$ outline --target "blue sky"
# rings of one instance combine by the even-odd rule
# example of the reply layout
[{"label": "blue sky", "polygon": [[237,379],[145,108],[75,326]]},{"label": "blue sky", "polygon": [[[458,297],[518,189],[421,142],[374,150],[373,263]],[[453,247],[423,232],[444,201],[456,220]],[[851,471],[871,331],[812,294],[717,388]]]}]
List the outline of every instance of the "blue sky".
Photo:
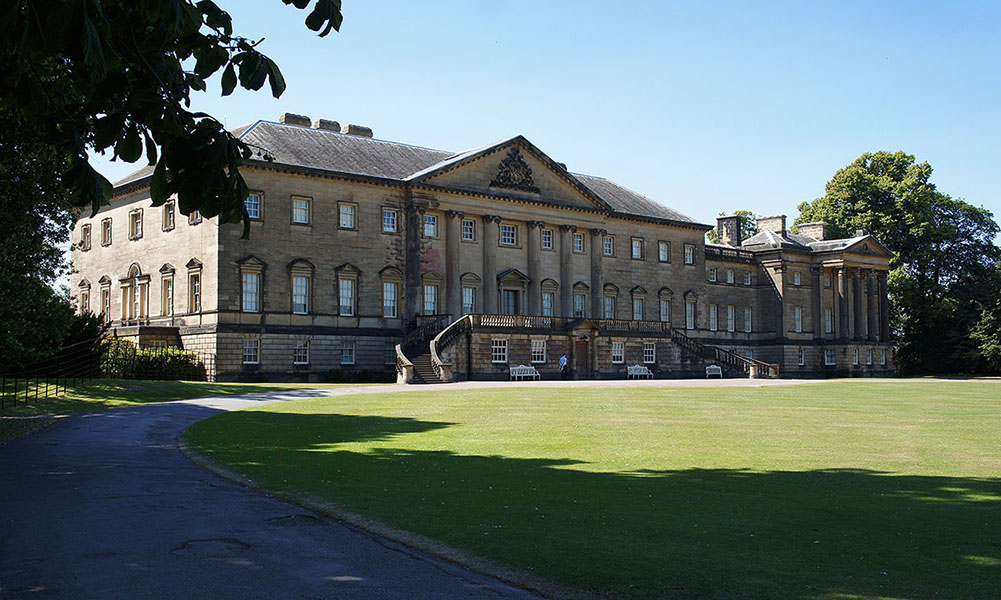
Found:
[{"label": "blue sky", "polygon": [[[820,196],[833,173],[867,151],[903,150],[932,165],[938,189],[1001,215],[998,179],[1001,147],[1001,2],[679,2],[409,1],[344,0],[342,31],[320,40],[302,24],[306,14],[275,0],[217,0],[233,17],[236,30],[250,37],[267,37],[260,47],[283,69],[289,89],[276,101],[267,90],[219,98],[218,81],[192,103],[233,127],[260,119],[274,120],[286,111],[371,126],[376,137],[457,152],[520,133],[573,171],[607,177],[704,222],[713,223],[718,212],[744,208],[763,214],[797,215],[796,205]],[[114,181],[141,166],[97,161],[98,168]]]}]

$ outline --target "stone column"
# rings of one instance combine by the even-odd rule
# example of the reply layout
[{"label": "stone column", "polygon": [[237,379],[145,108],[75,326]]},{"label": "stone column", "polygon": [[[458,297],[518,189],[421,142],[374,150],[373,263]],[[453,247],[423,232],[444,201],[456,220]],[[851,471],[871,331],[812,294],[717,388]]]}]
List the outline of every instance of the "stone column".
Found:
[{"label": "stone column", "polygon": [[837,330],[839,339],[848,339],[848,325],[849,321],[848,316],[847,279],[845,267],[837,267],[836,269],[838,286],[836,300],[837,298],[837,308],[838,326]]},{"label": "stone column", "polygon": [[821,311],[821,268],[815,266],[810,268],[812,289],[811,294],[812,300],[811,307],[812,317],[813,337],[819,340],[822,336]]},{"label": "stone column", "polygon": [[603,318],[602,304],[603,300],[603,272],[602,255],[603,239],[607,232],[605,229],[591,229],[590,259],[591,273],[591,314],[592,318]]},{"label": "stone column", "polygon": [[889,321],[888,302],[887,271],[879,271],[877,276],[878,286],[878,292],[880,331],[880,341],[884,342],[888,342],[890,338],[890,330]]},{"label": "stone column", "polygon": [[484,312],[490,314],[498,313],[496,256],[498,245],[499,225],[501,217],[493,215],[483,215],[483,222],[483,302]]},{"label": "stone column", "polygon": [[854,268],[853,287],[853,314],[854,330],[853,339],[864,339],[864,317],[865,319],[863,304],[863,284],[862,269]]},{"label": "stone column", "polygon": [[877,305],[877,282],[875,274],[875,270],[870,269],[867,274],[867,314],[868,318],[867,325],[868,329],[866,338],[870,341],[876,341],[878,336],[878,322],[877,318],[878,314]]},{"label": "stone column", "polygon": [[540,284],[541,260],[541,230],[545,224],[540,221],[528,221],[527,226],[528,231],[527,240],[527,276],[529,280],[527,288],[528,300],[528,315],[541,315],[541,288]]},{"label": "stone column", "polygon": [[461,222],[465,215],[461,212],[449,209],[446,213],[446,245],[445,302],[446,312],[450,313],[453,319],[458,318],[461,313],[462,304],[460,279],[461,253],[459,248],[461,236]]},{"label": "stone column", "polygon": [[560,276],[560,303],[561,309],[560,316],[573,317],[573,276],[572,261],[573,257],[572,250],[572,236],[577,230],[576,226],[564,224],[560,228]]}]

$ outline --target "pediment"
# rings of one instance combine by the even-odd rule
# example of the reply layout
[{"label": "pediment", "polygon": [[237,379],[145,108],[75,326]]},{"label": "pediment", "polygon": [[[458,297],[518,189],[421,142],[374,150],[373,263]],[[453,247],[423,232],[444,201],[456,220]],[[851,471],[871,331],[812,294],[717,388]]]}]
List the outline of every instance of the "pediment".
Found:
[{"label": "pediment", "polygon": [[892,258],[894,255],[874,237],[870,235],[866,235],[855,242],[845,247],[842,252],[848,252],[870,256],[876,256],[886,258]]},{"label": "pediment", "polygon": [[500,282],[511,282],[526,283],[531,280],[523,273],[519,269],[513,269],[508,269],[498,274],[496,279]]},{"label": "pediment", "polygon": [[565,167],[548,156],[520,135],[494,145],[460,154],[407,178],[413,182],[456,191],[485,193],[490,195],[562,206],[602,210],[611,210],[610,206],[567,171]]}]

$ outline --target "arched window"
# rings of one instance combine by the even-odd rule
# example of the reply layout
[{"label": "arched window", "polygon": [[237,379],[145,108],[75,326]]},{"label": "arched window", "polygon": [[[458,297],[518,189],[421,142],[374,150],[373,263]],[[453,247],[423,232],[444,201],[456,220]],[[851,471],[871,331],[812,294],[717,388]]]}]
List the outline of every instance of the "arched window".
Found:
[{"label": "arched window", "polygon": [[559,285],[554,279],[544,279],[541,283],[541,312],[542,316],[554,316],[556,311],[556,301]]},{"label": "arched window", "polygon": [[[289,273],[291,308],[292,314],[309,314],[312,310],[312,304],[313,277],[315,270],[314,264],[304,258],[297,258],[288,263],[287,268]],[[354,279],[357,280],[357,270],[355,270]],[[338,269],[344,269],[342,264]]]},{"label": "arched window", "polygon": [[659,300],[659,319],[663,322],[671,322],[671,305],[673,297],[673,293],[671,289],[663,286],[658,292]]},{"label": "arched window", "polygon": [[336,295],[338,299],[338,314],[341,316],[353,316],[357,315],[357,303],[360,275],[360,269],[349,263],[345,263],[335,268],[337,280],[336,285]]},{"label": "arched window", "polygon": [[619,290],[618,287],[613,284],[606,284],[603,289],[603,312],[602,317],[605,319],[615,319],[617,312],[617,299]]},{"label": "arched window", "polygon": [[481,285],[481,280],[479,276],[471,272],[467,272],[460,277],[462,292],[462,314],[470,314],[478,312],[480,307],[479,300]]},{"label": "arched window", "polygon": [[645,316],[645,308],[646,290],[640,286],[636,286],[630,290],[631,298],[631,311],[633,320],[644,320]]},{"label": "arched window", "polygon": [[385,318],[399,318],[399,303],[401,295],[403,278],[402,273],[399,269],[387,266],[380,271],[380,277],[382,284],[382,316]]},{"label": "arched window", "polygon": [[147,318],[149,275],[143,275],[139,263],[133,263],[129,268],[126,277],[120,279],[122,294],[122,319],[128,321],[139,320]]}]

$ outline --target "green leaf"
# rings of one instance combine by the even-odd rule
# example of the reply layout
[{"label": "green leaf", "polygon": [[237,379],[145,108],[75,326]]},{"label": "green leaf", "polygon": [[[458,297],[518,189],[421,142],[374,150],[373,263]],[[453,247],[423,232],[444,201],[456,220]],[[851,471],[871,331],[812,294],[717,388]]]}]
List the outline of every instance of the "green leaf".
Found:
[{"label": "green leaf", "polygon": [[133,129],[129,129],[124,136],[115,146],[116,155],[129,163],[136,162],[142,154],[142,143],[139,133]]},{"label": "green leaf", "polygon": [[162,205],[167,200],[169,195],[168,190],[168,184],[166,176],[166,170],[165,161],[161,158],[154,170],[151,181],[150,192],[152,203],[156,206]]},{"label": "green leaf", "polygon": [[194,73],[190,73],[186,75],[186,81],[191,88],[191,89],[199,91],[205,91],[206,87],[206,84],[203,78]]},{"label": "green leaf", "polygon": [[274,98],[279,98],[286,89],[286,83],[278,65],[269,58],[264,57],[265,63],[267,67],[270,86]]},{"label": "green leaf", "polygon": [[237,82],[235,69],[231,62],[226,68],[223,74],[221,86],[222,88],[222,95],[227,96],[231,94],[235,88]]},{"label": "green leaf", "polygon": [[82,20],[81,43],[85,62],[94,68],[98,79],[103,78],[106,71],[101,38],[94,24],[85,13]]},{"label": "green leaf", "polygon": [[319,32],[319,37],[324,37],[332,30],[339,30],[342,21],[341,4],[340,0],[318,0],[313,10],[307,17],[305,21],[306,26],[311,30]]},{"label": "green leaf", "polygon": [[112,145],[121,135],[124,124],[124,116],[120,114],[111,114],[97,119],[93,122],[94,146],[96,150],[102,150]]},{"label": "green leaf", "polygon": [[65,176],[68,181],[73,204],[79,206],[91,205],[93,215],[103,205],[107,205],[112,191],[112,184],[92,167],[85,156],[75,157],[70,161],[71,167]]}]

